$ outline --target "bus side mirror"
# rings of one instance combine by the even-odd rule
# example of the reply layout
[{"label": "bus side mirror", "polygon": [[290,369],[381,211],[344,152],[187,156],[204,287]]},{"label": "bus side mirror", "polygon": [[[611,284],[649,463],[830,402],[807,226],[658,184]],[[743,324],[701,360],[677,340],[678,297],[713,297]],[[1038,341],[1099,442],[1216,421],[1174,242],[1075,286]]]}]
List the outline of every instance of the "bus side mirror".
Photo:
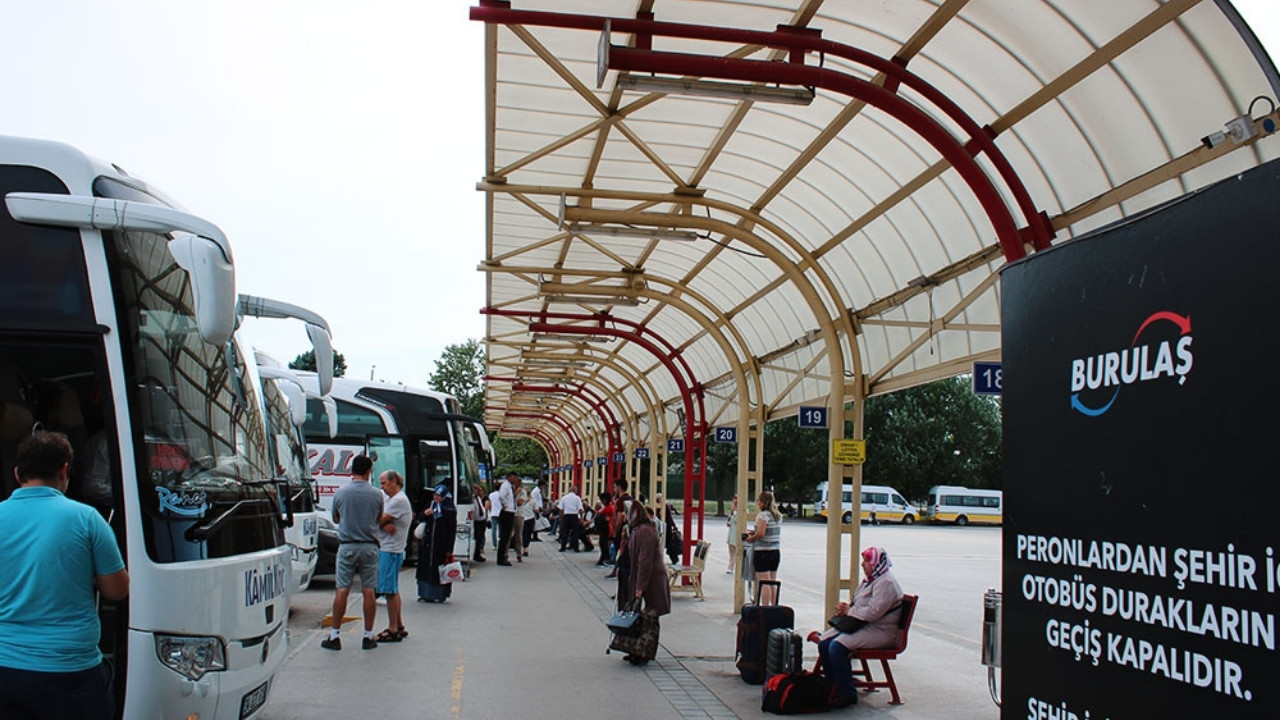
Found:
[{"label": "bus side mirror", "polygon": [[179,266],[186,271],[191,281],[197,329],[204,342],[216,345],[224,344],[230,337],[235,325],[237,295],[235,290],[234,267],[216,242],[190,233],[174,232],[174,239],[169,242],[169,248]]},{"label": "bus side mirror", "polygon": [[329,331],[325,328],[308,322],[305,327],[314,349],[317,372],[318,387],[320,395],[327,396],[332,388],[334,373],[334,356]]},{"label": "bus side mirror", "polygon": [[229,242],[217,226],[199,217],[165,206],[142,202],[58,194],[14,192],[4,196],[11,217],[21,222],[76,228],[152,232],[171,235],[168,246],[176,261],[187,273],[191,280],[196,311],[197,329],[203,341],[220,346],[227,342],[235,325],[237,296],[235,290],[234,267]]}]

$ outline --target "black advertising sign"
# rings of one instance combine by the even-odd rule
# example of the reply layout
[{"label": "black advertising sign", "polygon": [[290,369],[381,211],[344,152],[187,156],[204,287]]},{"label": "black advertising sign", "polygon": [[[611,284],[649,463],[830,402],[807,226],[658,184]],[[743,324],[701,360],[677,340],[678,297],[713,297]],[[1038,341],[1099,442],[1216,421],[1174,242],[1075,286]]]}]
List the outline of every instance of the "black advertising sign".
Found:
[{"label": "black advertising sign", "polygon": [[1275,718],[1280,712],[1276,619],[1280,611],[1280,496],[1276,450],[1280,445],[1280,338],[1272,320],[1280,258],[1280,164],[1273,162],[1136,219],[1091,234],[1011,265],[1003,272],[1004,477],[1002,718],[1124,720],[1157,717]]}]

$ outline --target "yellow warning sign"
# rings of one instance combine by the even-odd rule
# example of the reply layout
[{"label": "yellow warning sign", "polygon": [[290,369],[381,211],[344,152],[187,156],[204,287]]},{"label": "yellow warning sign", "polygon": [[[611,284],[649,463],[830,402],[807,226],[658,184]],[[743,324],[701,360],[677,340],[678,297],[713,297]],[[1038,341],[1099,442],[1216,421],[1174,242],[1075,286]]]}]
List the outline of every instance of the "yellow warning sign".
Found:
[{"label": "yellow warning sign", "polygon": [[832,463],[843,465],[856,465],[863,464],[866,459],[866,441],[862,439],[837,439],[832,441]]}]

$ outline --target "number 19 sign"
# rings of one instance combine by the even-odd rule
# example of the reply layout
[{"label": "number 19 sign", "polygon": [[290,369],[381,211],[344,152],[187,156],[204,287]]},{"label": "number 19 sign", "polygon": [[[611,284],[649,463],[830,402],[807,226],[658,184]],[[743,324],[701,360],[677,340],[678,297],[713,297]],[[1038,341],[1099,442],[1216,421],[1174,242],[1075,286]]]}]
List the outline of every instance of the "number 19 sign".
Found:
[{"label": "number 19 sign", "polygon": [[801,406],[799,410],[798,419],[798,427],[802,428],[823,429],[828,428],[828,408],[823,406]]}]

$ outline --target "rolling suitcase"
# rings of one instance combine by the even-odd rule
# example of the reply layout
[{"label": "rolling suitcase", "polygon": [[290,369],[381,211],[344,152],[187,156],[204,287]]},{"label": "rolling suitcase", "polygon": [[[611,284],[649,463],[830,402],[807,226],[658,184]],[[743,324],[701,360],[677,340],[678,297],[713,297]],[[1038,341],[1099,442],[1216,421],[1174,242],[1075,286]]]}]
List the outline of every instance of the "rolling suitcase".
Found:
[{"label": "rolling suitcase", "polygon": [[790,607],[778,605],[762,606],[759,602],[761,588],[767,584],[780,588],[781,583],[777,581],[757,581],[755,602],[743,605],[737,627],[736,664],[743,680],[752,684],[762,684],[765,680],[765,665],[770,631],[779,628],[794,628],[794,610]]},{"label": "rolling suitcase", "polygon": [[803,646],[801,637],[790,628],[777,628],[770,631],[768,635],[765,665],[765,676],[766,680],[778,674],[790,674],[800,671],[803,666]]}]

